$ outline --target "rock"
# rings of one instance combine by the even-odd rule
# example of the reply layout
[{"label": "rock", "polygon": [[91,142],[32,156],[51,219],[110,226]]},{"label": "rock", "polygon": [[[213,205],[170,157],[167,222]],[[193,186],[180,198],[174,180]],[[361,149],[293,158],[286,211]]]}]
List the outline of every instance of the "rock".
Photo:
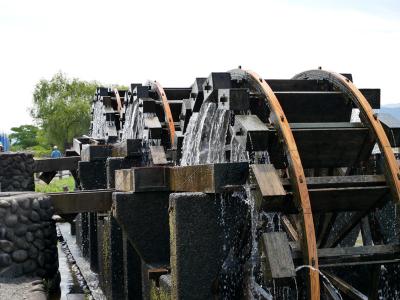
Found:
[{"label": "rock", "polygon": [[32,204],[32,209],[37,210],[41,209],[40,208],[40,205],[38,199],[33,199]]},{"label": "rock", "polygon": [[34,234],[33,236],[32,232],[27,232],[25,236],[25,237],[28,243],[29,241],[29,243],[32,242],[34,239]]},{"label": "rock", "polygon": [[7,228],[9,229],[6,229],[6,236],[5,234],[6,239],[11,240],[9,241],[14,241],[16,237],[13,230],[11,228]]},{"label": "rock", "polygon": [[13,252],[12,255],[13,260],[17,262],[24,262],[28,257],[28,252],[24,250],[17,250]]},{"label": "rock", "polygon": [[10,202],[9,202],[5,200],[0,200],[0,207],[3,208],[9,208],[11,206]]},{"label": "rock", "polygon": [[15,226],[18,222],[18,218],[17,215],[11,214],[10,214],[5,217],[5,222],[6,226],[11,227]]},{"label": "rock", "polygon": [[43,231],[40,229],[38,229],[34,234],[35,237],[39,239],[43,239],[44,235],[43,236]]},{"label": "rock", "polygon": [[17,201],[15,199],[11,199],[10,201],[11,205],[11,211],[13,214],[17,212],[19,207]]},{"label": "rock", "polygon": [[42,277],[42,278],[46,276],[46,271],[42,268],[40,268],[36,270],[36,274],[38,277]]},{"label": "rock", "polygon": [[14,230],[15,235],[20,236],[25,236],[25,235],[27,231],[27,226],[24,224],[19,224]]},{"label": "rock", "polygon": [[30,217],[30,219],[34,222],[38,222],[40,221],[40,217],[38,213],[36,211],[32,211]]},{"label": "rock", "polygon": [[7,229],[6,227],[2,226],[0,226],[0,239],[4,239],[6,237]]},{"label": "rock", "polygon": [[14,250],[14,246],[13,243],[7,240],[2,239],[1,241],[0,239],[0,249],[5,252],[9,253],[13,251]]},{"label": "rock", "polygon": [[38,256],[38,252],[39,252],[37,248],[33,245],[32,244],[28,251],[28,256],[31,258],[36,258]]},{"label": "rock", "polygon": [[19,219],[21,223],[28,224],[32,222],[26,217],[27,216],[21,214],[20,216],[19,214]]},{"label": "rock", "polygon": [[37,256],[37,261],[40,267],[43,267],[45,264],[45,258],[43,254],[44,253],[39,253],[38,258]]},{"label": "rock", "polygon": [[28,197],[23,197],[25,198],[20,198],[19,201],[19,205],[22,209],[26,209],[27,210],[31,208],[31,199]]},{"label": "rock", "polygon": [[3,254],[0,254],[0,267],[5,267],[9,266],[12,262],[10,255],[5,253],[1,253]]},{"label": "rock", "polygon": [[22,264],[12,264],[0,272],[0,277],[13,278],[23,275],[23,269]]},{"label": "rock", "polygon": [[0,207],[0,218],[3,218],[7,213],[7,209],[3,208]]},{"label": "rock", "polygon": [[37,263],[36,261],[32,259],[29,259],[23,263],[23,269],[25,274],[28,274],[33,272],[37,267]]},{"label": "rock", "polygon": [[39,198],[38,198],[40,206],[42,209],[46,209],[50,208],[52,204],[51,201],[50,197],[41,197]]},{"label": "rock", "polygon": [[28,250],[30,246],[28,242],[23,238],[17,237],[15,237],[14,242],[15,247],[19,249],[23,249]]},{"label": "rock", "polygon": [[30,225],[28,229],[28,231],[33,232],[41,228],[42,228],[42,224],[35,223],[35,224]]},{"label": "rock", "polygon": [[45,247],[44,242],[43,240],[39,240],[37,239],[33,241],[33,245],[35,245],[39,250],[43,250]]}]

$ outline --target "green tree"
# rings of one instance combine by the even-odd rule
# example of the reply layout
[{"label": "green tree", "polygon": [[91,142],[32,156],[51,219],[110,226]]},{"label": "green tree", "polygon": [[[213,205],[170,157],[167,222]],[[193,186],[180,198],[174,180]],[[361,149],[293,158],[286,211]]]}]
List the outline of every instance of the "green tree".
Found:
[{"label": "green tree", "polygon": [[39,128],[33,125],[22,125],[20,126],[11,128],[12,133],[8,136],[11,140],[12,147],[17,150],[25,149],[38,145],[37,136],[39,129]]},{"label": "green tree", "polygon": [[70,79],[64,74],[60,72],[53,76],[51,80],[42,79],[36,84],[33,96],[33,107],[30,112],[32,116],[42,128],[48,144],[58,145],[61,149],[75,137],[87,133],[89,129],[91,117],[90,113],[91,103],[98,83],[93,82],[82,81],[76,78]]}]

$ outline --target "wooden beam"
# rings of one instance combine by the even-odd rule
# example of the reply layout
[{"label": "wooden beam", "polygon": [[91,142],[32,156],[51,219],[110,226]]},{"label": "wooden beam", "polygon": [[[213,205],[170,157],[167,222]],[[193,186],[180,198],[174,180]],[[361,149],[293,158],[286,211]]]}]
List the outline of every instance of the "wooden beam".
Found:
[{"label": "wooden beam", "polygon": [[112,145],[111,155],[114,157],[134,157],[141,156],[142,154],[142,140],[140,139],[128,139]]},{"label": "wooden beam", "polygon": [[273,165],[269,164],[254,164],[250,166],[253,172],[263,198],[267,200],[273,198],[283,198],[286,196],[286,192],[281,182],[281,180],[276,170]]},{"label": "wooden beam", "polygon": [[282,232],[271,232],[262,234],[262,240],[261,242],[266,261],[264,273],[269,280],[275,279],[292,278],[296,276],[296,274],[286,233]]},{"label": "wooden beam", "polygon": [[168,162],[166,158],[166,155],[163,146],[150,146],[150,152],[153,164],[156,165],[166,165]]},{"label": "wooden beam", "polygon": [[328,272],[323,272],[332,283],[335,286],[342,292],[351,299],[358,300],[368,300],[368,297],[359,291],[355,288],[344,281],[335,275]]},{"label": "wooden beam", "polygon": [[[400,261],[400,245],[390,244],[385,245],[379,245],[355,247],[346,247],[324,248],[318,248],[318,259],[319,257],[321,267],[340,267],[348,265],[361,264],[379,264],[383,261]],[[301,249],[297,247],[292,248],[292,256],[296,264],[301,264]]]},{"label": "wooden beam", "polygon": [[47,195],[51,197],[52,203],[56,214],[65,214],[87,212],[102,212],[111,210],[112,198],[112,194],[114,190],[88,190],[86,191],[71,192],[57,193],[47,193]]},{"label": "wooden beam", "polygon": [[[384,175],[352,175],[350,176],[333,176],[311,177],[306,177],[307,185],[309,189],[330,188],[358,187],[371,186],[381,186],[386,185],[386,181]],[[286,177],[281,179],[282,184],[285,189],[290,189],[290,181]]]},{"label": "wooden beam", "polygon": [[222,163],[202,165],[171,167],[170,170],[170,185],[171,191],[182,192],[193,192],[216,193],[221,193],[232,187],[242,186],[247,181],[249,170],[248,162],[240,162],[238,163]]},{"label": "wooden beam", "polygon": [[81,159],[80,156],[72,156],[70,157],[53,158],[41,159],[36,159],[35,161],[34,168],[34,172],[50,172],[54,171],[71,170],[77,170],[78,168],[78,163]]}]

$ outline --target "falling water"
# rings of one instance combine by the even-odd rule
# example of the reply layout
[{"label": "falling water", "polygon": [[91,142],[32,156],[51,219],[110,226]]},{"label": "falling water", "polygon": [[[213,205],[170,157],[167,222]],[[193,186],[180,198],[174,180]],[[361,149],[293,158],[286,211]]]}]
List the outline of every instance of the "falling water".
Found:
[{"label": "falling water", "polygon": [[229,116],[229,111],[218,109],[216,104],[211,102],[203,104],[199,112],[192,115],[185,133],[183,148],[183,152],[181,161],[181,165],[194,165],[198,164],[222,162],[225,161],[225,139],[228,126]]},{"label": "falling water", "polygon": [[105,137],[106,121],[104,114],[105,114],[104,110],[104,106],[101,100],[95,100],[93,103],[92,107],[93,113],[91,132],[91,136],[95,138],[103,138]]},{"label": "falling water", "polygon": [[138,130],[138,129],[142,122],[141,113],[139,109],[139,101],[136,99],[131,103],[127,105],[125,113],[125,122],[122,135],[122,140],[131,139],[137,138]]}]

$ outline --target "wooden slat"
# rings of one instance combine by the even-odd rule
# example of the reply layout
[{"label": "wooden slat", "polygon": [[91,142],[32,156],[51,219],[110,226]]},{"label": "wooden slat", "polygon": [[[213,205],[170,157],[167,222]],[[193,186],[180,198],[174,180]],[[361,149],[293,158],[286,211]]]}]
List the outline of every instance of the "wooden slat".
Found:
[{"label": "wooden slat", "polygon": [[[349,176],[334,176],[312,177],[306,177],[307,185],[309,189],[328,188],[335,188],[354,187],[377,186],[382,186],[387,184],[383,175],[351,175]],[[290,181],[285,178],[280,179],[284,188],[290,189]]]},{"label": "wooden slat", "polygon": [[49,172],[53,171],[72,170],[77,170],[78,168],[78,163],[81,159],[80,156],[70,156],[72,157],[53,158],[43,159],[39,159],[35,160],[34,168],[34,172]]},{"label": "wooden slat", "polygon": [[276,170],[273,165],[269,164],[252,164],[251,168],[254,174],[262,195],[265,199],[277,197],[282,197],[286,196],[286,192],[281,182],[281,180]]},{"label": "wooden slat", "polygon": [[[379,263],[384,260],[399,260],[400,250],[400,245],[388,244],[390,245],[379,245],[355,247],[346,247],[324,248],[318,248],[318,256],[320,261],[321,267],[338,266],[352,265],[356,263],[361,263],[370,264]],[[301,258],[302,256],[300,248],[296,247],[292,251],[292,258],[297,264],[301,264]]]},{"label": "wooden slat", "polygon": [[335,286],[342,292],[351,299],[358,300],[368,300],[368,297],[366,296],[355,288],[344,281],[335,275],[328,272],[325,272],[325,274],[332,283]]},{"label": "wooden slat", "polygon": [[278,279],[295,277],[296,275],[289,245],[286,234],[283,232],[271,232],[269,233],[264,233],[262,236],[262,243],[264,254],[266,258],[266,265],[265,274],[268,279]]},{"label": "wooden slat", "polygon": [[52,203],[56,214],[65,214],[85,212],[99,212],[106,211],[110,210],[112,202],[112,196],[113,190],[91,190],[87,191],[72,192],[60,193],[47,193],[47,195],[51,197]]},{"label": "wooden slat", "polygon": [[191,192],[218,193],[223,192],[232,187],[244,185],[248,177],[249,168],[247,162],[240,162],[238,163],[222,163],[202,165],[171,167],[170,177],[171,181],[170,186],[172,191]]}]

